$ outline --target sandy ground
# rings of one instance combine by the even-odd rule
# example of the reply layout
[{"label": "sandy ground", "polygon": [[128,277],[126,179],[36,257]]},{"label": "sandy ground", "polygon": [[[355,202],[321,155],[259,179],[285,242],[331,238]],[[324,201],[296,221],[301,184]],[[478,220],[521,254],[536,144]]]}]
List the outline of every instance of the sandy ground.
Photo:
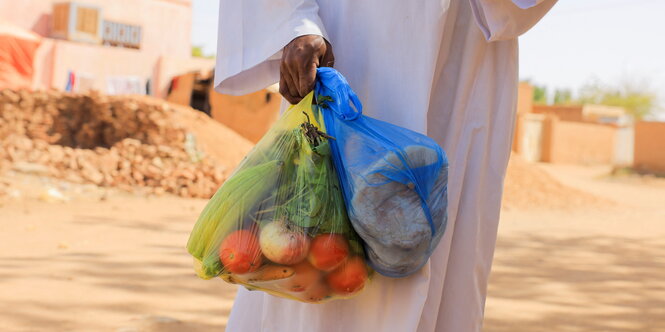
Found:
[{"label": "sandy ground", "polygon": [[29,198],[0,207],[0,325],[0,331],[223,331],[236,288],[223,282],[203,281],[195,276],[185,246],[192,225],[206,201],[172,197],[150,198],[135,195],[85,190],[71,201],[63,203],[49,203]]},{"label": "sandy ground", "polygon": [[[44,188],[59,185],[32,178],[13,178],[11,186],[20,189],[0,209],[0,331],[223,331],[236,288],[221,281],[204,281],[196,278],[184,248],[192,224],[205,202],[171,197],[146,197],[89,187],[65,187],[59,189],[71,199],[66,202],[43,201]],[[665,331],[665,180],[634,178],[608,178],[606,168],[591,168],[550,166],[545,169],[566,184],[621,203],[604,209],[538,211],[508,210],[503,212],[487,303],[485,331]]]},{"label": "sandy ground", "polygon": [[601,210],[503,211],[487,299],[484,332],[530,331],[665,331],[665,179],[621,178],[608,178],[608,168],[585,168],[569,166],[545,166],[547,171],[565,184],[620,203]]}]

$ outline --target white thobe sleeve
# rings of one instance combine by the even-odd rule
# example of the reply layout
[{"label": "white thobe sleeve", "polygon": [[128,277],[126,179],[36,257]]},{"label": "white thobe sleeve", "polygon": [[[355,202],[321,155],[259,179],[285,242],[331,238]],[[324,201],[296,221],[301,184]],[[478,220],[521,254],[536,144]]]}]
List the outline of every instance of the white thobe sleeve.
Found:
[{"label": "white thobe sleeve", "polygon": [[515,38],[527,31],[541,19],[551,8],[555,4],[557,0],[470,0],[474,18],[488,41],[506,40]]},{"label": "white thobe sleeve", "polygon": [[215,90],[221,93],[239,95],[257,91],[279,81],[279,66],[283,47],[296,37],[311,34],[327,37],[322,22],[318,15],[318,3],[314,0],[220,0],[217,55],[215,71]]}]

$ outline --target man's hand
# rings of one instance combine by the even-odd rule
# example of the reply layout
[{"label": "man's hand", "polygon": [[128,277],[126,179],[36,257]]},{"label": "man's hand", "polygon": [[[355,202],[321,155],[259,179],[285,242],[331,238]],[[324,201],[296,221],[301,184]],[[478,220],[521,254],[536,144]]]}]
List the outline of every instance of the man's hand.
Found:
[{"label": "man's hand", "polygon": [[314,88],[317,67],[332,67],[334,64],[334,57],[331,46],[323,37],[316,35],[305,35],[293,39],[289,44],[284,47],[280,68],[280,80],[279,91],[286,100],[292,104],[296,104]]}]

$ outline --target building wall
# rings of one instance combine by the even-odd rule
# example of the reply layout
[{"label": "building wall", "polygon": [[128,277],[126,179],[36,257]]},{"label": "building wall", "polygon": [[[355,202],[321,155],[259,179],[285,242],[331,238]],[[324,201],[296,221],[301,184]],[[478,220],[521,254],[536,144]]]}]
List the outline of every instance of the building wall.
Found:
[{"label": "building wall", "polygon": [[[33,89],[65,89],[69,72],[73,72],[79,77],[86,77],[92,79],[92,88],[107,93],[107,81],[111,78],[138,78],[143,86],[150,79],[154,96],[165,96],[165,92],[172,77],[194,70],[209,70],[215,65],[212,59],[191,58],[191,29],[192,17],[191,0],[82,0],[71,2],[99,6],[102,10],[102,19],[123,23],[142,26],[142,42],[139,50],[47,38],[43,39],[42,44],[35,55],[33,83]],[[54,3],[69,2],[61,0],[31,0],[9,1],[0,1],[0,19],[8,21],[15,25],[35,32],[46,37],[50,36],[52,7]]]},{"label": "building wall", "polygon": [[203,71],[210,72],[214,67],[215,63],[215,59],[187,57],[189,58],[180,57],[164,56],[160,58],[158,66],[160,70],[156,78],[157,83],[154,95],[158,97],[166,97],[168,86],[172,78],[176,76],[195,71]]},{"label": "building wall", "polygon": [[116,47],[104,47],[82,43],[72,42],[61,40],[54,40],[53,80],[52,87],[63,90],[67,83],[69,71],[73,71],[78,77],[89,76],[93,81],[93,89],[107,93],[107,79],[111,77],[123,77],[134,76],[140,78],[144,84],[147,79],[152,79],[155,73],[156,57],[136,50]]},{"label": "building wall", "polygon": [[524,115],[531,113],[533,108],[533,87],[528,83],[524,82],[520,82],[518,88],[517,113],[513,136],[514,135],[512,150],[518,153],[522,152],[521,150],[520,139],[524,134]]},{"label": "building wall", "polygon": [[70,70],[80,77],[91,77],[93,86],[91,88],[104,93],[109,93],[107,83],[110,78],[121,78],[134,77],[139,78],[143,86],[150,78],[152,85],[152,95],[159,97],[164,97],[170,81],[172,77],[191,71],[204,69],[211,70],[214,65],[214,60],[199,58],[181,58],[166,56],[159,56],[148,54],[139,50],[95,45],[45,38],[35,57],[35,74],[33,78],[33,89],[46,89],[53,88],[63,90],[66,86]]},{"label": "building wall", "polygon": [[533,93],[534,89],[533,86],[528,83],[524,82],[520,82],[518,87],[517,114],[531,113],[533,108]]},{"label": "building wall", "polygon": [[634,125],[629,125],[627,126],[618,126],[616,130],[616,134],[614,158],[614,165],[623,167],[632,166],[634,162]]},{"label": "building wall", "polygon": [[[263,136],[278,119],[282,97],[273,86],[256,92],[240,96],[227,95],[216,92],[211,84],[208,91],[211,110],[211,117],[254,143],[258,142]],[[199,73],[190,72],[177,76],[177,83],[168,96],[165,96],[166,100],[173,103],[189,106],[195,82]],[[201,73],[206,77],[205,73]]]},{"label": "building wall", "polygon": [[547,119],[551,124],[545,125],[544,140],[546,146],[543,150],[543,161],[554,163],[575,164],[612,164],[614,160],[616,129],[614,126],[598,124],[566,121],[561,121],[552,117]]},{"label": "building wall", "polygon": [[634,144],[634,167],[641,170],[659,173],[665,173],[665,122],[649,122],[644,121],[635,123]]},{"label": "building wall", "polygon": [[519,139],[515,141],[517,148],[516,152],[519,152],[525,160],[533,162],[541,161],[542,159],[543,148],[545,145],[543,141],[544,136],[543,133],[543,129],[545,116],[538,114],[518,114],[521,129]]},{"label": "building wall", "polygon": [[214,119],[232,129],[252,142],[257,142],[267,131],[278,118],[281,101],[281,97],[278,93],[270,91],[266,89],[242,96],[233,96],[220,94],[211,89],[210,101],[212,109],[211,114]]},{"label": "building wall", "polygon": [[557,116],[560,120],[567,121],[584,121],[583,114],[583,107],[579,105],[533,105],[533,113],[540,114]]},{"label": "building wall", "polygon": [[[525,83],[521,83],[519,89],[516,129],[513,144],[513,151],[520,153],[527,160],[557,163],[590,164],[612,164],[622,166],[631,165],[633,161],[633,149],[638,143],[633,144],[633,131],[632,122],[624,109],[600,105],[536,105],[532,104],[533,88]],[[601,123],[612,123],[611,125]],[[665,141],[665,137],[660,138]]]},{"label": "building wall", "polygon": [[[72,2],[100,6],[102,10],[102,18],[122,23],[142,26],[142,42],[141,51],[154,55],[166,55],[174,57],[191,57],[191,31],[192,17],[191,0],[81,0]],[[50,35],[52,4],[60,2],[68,2],[63,0],[2,0],[0,4],[0,18],[46,37]]]}]

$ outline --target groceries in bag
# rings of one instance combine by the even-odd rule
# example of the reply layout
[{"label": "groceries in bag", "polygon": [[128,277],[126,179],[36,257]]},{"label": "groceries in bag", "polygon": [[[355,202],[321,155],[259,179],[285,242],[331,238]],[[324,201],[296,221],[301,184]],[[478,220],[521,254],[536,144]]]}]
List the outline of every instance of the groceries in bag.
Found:
[{"label": "groceries in bag", "polygon": [[192,231],[187,247],[195,262],[195,268],[200,278],[209,279],[219,276],[226,281],[243,285],[251,290],[261,290],[271,294],[305,302],[316,303],[337,298],[346,298],[356,294],[366,286],[372,272],[366,263],[361,241],[351,226],[346,211],[337,174],[333,166],[329,143],[335,139],[327,135],[320,114],[313,106],[311,92],[302,102],[288,109],[243,161],[207,204]]},{"label": "groceries in bag", "polygon": [[337,139],[330,142],[335,166],[340,178],[348,213],[354,228],[364,241],[368,262],[378,273],[391,277],[403,277],[415,273],[424,265],[444,234],[447,221],[447,187],[448,163],[444,151],[430,138],[410,130],[362,115],[362,104],[345,79],[339,72],[331,68],[318,68],[316,90],[318,106],[323,114],[327,133]]}]

